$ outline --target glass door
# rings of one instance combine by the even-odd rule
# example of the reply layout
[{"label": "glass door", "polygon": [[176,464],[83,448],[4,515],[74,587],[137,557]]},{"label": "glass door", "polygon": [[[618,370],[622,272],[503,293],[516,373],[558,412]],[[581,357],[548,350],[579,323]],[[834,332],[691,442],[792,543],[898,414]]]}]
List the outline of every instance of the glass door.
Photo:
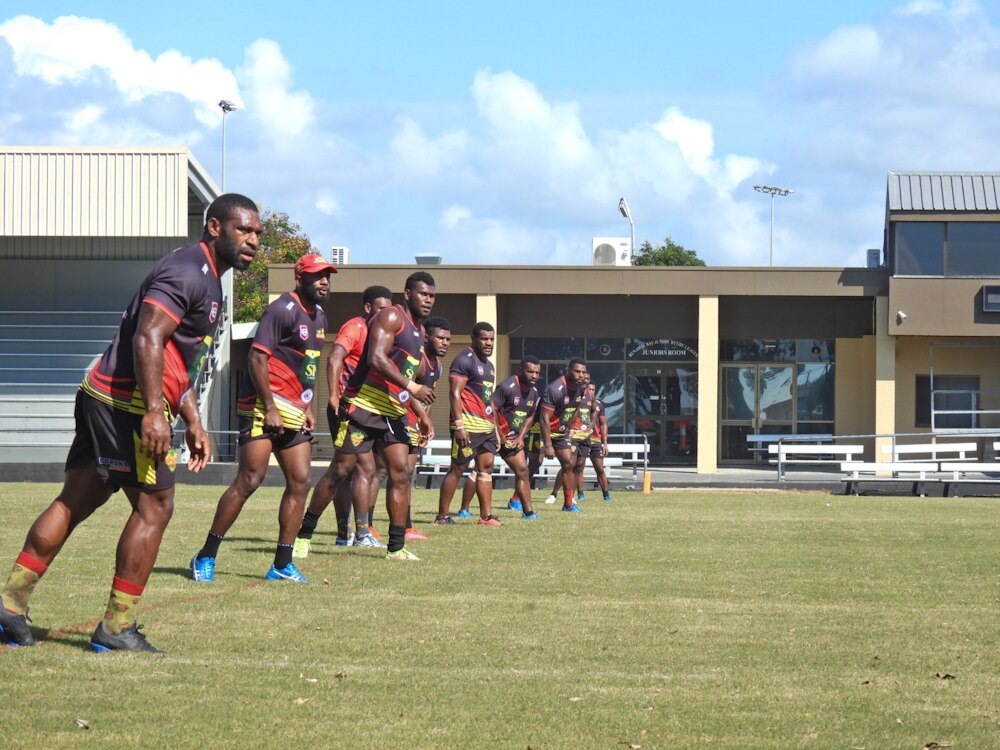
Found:
[{"label": "glass door", "polygon": [[647,435],[650,445],[650,458],[661,462],[694,463],[697,452],[697,366],[656,366],[628,367],[628,413],[629,432]]},{"label": "glass door", "polygon": [[722,389],[720,459],[728,462],[767,463],[767,451],[755,451],[747,442],[747,436],[754,434],[791,434],[794,430],[794,381],[795,369],[793,365],[722,365]]}]

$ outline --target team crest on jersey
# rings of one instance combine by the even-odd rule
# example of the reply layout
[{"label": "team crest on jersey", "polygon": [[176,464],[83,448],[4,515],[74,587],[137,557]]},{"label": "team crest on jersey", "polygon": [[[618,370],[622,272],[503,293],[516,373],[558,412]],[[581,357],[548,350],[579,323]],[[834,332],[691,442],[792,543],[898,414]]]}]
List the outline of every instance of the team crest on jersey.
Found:
[{"label": "team crest on jersey", "polygon": [[515,406],[520,404],[520,400],[521,400],[519,396],[515,396],[513,399],[513,402]]},{"label": "team crest on jersey", "polygon": [[309,335],[308,326],[302,323],[299,327],[299,335],[300,339],[304,341],[308,339]]},{"label": "team crest on jersey", "polygon": [[350,437],[352,445],[356,447],[361,445],[365,438],[365,433],[359,431],[355,431],[351,433]]},{"label": "team crest on jersey", "polygon": [[314,396],[314,391],[311,389],[305,389],[301,394],[300,398],[303,403],[307,404],[311,402]]},{"label": "team crest on jersey", "polygon": [[488,416],[492,414],[493,412],[491,405],[487,405],[485,409],[485,414]]},{"label": "team crest on jersey", "polygon": [[177,457],[176,450],[172,449],[167,453],[164,462],[167,467],[171,472],[175,471],[177,463]]},{"label": "team crest on jersey", "polygon": [[397,398],[400,403],[403,404],[407,403],[410,397],[410,392],[403,390],[398,394]]},{"label": "team crest on jersey", "polygon": [[568,404],[570,400],[568,395],[563,398],[563,403],[566,404]]},{"label": "team crest on jersey", "polygon": [[214,300],[211,304],[209,315],[209,319],[210,323],[214,323],[217,319],[219,308],[219,303]]}]

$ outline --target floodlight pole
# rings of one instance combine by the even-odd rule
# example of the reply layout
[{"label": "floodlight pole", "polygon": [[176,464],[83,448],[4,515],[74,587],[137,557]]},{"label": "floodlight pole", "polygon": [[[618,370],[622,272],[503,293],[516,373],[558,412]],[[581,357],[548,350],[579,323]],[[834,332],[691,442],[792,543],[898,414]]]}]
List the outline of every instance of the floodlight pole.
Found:
[{"label": "floodlight pole", "polygon": [[633,218],[632,218],[629,205],[625,197],[621,197],[619,205],[619,210],[623,217],[629,221],[631,233],[630,258],[630,264],[635,256],[635,231]]},{"label": "floodlight pole", "polygon": [[774,224],[774,199],[776,195],[785,197],[794,192],[794,189],[763,185],[753,185],[754,190],[763,193],[769,194],[771,199],[770,226],[769,266],[773,266],[773,246]]},{"label": "floodlight pole", "polygon": [[223,120],[222,123],[222,143],[221,166],[221,190],[225,194],[226,180],[226,115],[238,108],[233,103],[227,100],[220,100],[218,104],[222,111]]}]

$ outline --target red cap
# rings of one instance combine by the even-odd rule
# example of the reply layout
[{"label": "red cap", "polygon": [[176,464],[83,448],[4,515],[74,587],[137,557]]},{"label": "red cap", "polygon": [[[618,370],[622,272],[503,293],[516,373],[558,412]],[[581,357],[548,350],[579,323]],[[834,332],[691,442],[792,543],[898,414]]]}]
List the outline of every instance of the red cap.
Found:
[{"label": "red cap", "polygon": [[318,253],[311,253],[300,258],[295,264],[294,269],[296,275],[304,273],[321,273],[326,272],[333,273],[337,273],[337,268]]}]

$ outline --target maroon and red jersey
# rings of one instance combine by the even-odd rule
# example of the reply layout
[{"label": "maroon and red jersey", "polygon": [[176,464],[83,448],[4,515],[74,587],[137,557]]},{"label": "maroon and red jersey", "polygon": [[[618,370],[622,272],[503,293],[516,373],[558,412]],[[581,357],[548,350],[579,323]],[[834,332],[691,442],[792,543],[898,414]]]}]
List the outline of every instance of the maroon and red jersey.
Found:
[{"label": "maroon and red jersey", "polygon": [[522,383],[518,375],[512,375],[500,383],[497,387],[492,397],[492,404],[501,438],[511,440],[517,437],[529,416],[534,415],[539,399],[539,393],[535,386]]},{"label": "maroon and red jersey", "polygon": [[[425,351],[423,358],[424,372],[414,379],[417,384],[434,389],[438,381],[443,374],[443,363],[435,357],[430,357]],[[418,418],[412,410],[407,410],[407,418],[411,429],[415,429],[419,422]]]},{"label": "maroon and red jersey", "polygon": [[[363,353],[344,393],[349,412],[359,409],[392,419],[400,419],[405,416],[410,395],[408,391],[388,382],[370,367],[370,354],[371,336],[366,339]],[[404,305],[396,305],[391,308],[384,309],[372,318],[372,324],[389,310],[395,310],[401,319],[400,328],[396,332],[389,358],[407,380],[412,380],[416,374],[424,352],[424,331],[422,326],[415,324]]]},{"label": "maroon and red jersey", "polygon": [[595,398],[593,404],[591,415],[591,426],[590,437],[592,442],[602,443],[603,439],[600,422],[601,418],[605,416],[605,408],[604,403],[600,400]]},{"label": "maroon and red jersey", "polygon": [[342,396],[352,375],[356,369],[363,353],[368,333],[368,322],[362,315],[349,320],[342,325],[334,342],[334,346],[339,345],[347,352],[337,387],[337,396]]},{"label": "maroon and red jersey", "polygon": [[171,422],[178,412],[182,398],[197,378],[217,331],[222,310],[223,296],[219,275],[207,246],[198,243],[173,251],[156,263],[125,311],[119,328],[108,348],[83,379],[81,390],[113,407],[135,414],[145,414],[146,404],[136,381],[133,340],[137,332],[142,304],[159,307],[178,324],[165,345],[162,388],[167,419]]},{"label": "maroon and red jersey", "polygon": [[545,391],[541,401],[543,416],[549,419],[550,431],[553,436],[568,436],[578,439],[585,439],[590,429],[591,398],[587,389],[582,387],[571,390],[565,376],[561,376],[549,384]]},{"label": "maroon and red jersey", "polygon": [[[269,386],[276,406],[287,427],[300,430],[304,424],[305,412],[313,398],[322,347],[325,339],[326,316],[322,308],[307,309],[294,291],[282,295],[268,306],[258,325],[252,347],[268,355]],[[264,411],[251,377],[247,381],[237,402],[237,414],[244,416],[253,416],[255,409]]]},{"label": "maroon and red jersey", "polygon": [[494,432],[496,428],[492,416],[493,410],[490,404],[495,384],[495,368],[488,359],[480,356],[472,346],[455,357],[450,367],[450,378],[465,378],[466,382],[462,392],[462,418],[465,430],[470,433],[485,434]]}]

